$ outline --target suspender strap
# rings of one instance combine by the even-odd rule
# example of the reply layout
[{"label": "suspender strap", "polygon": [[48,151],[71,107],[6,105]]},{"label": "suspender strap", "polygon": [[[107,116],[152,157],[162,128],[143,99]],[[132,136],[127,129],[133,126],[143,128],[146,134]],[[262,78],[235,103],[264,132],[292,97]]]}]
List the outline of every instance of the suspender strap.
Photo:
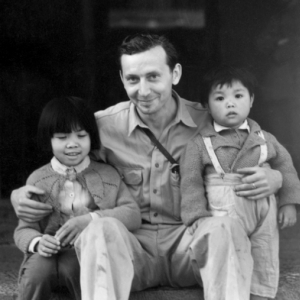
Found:
[{"label": "suspender strap", "polygon": [[[202,137],[203,140],[210,158],[215,169],[218,174],[222,177],[223,177],[225,173],[220,164],[213,148],[210,137]],[[258,164],[259,166],[263,164],[267,159],[267,153],[268,155],[267,147],[267,143],[260,145],[260,150],[261,148],[260,155],[260,156]],[[265,138],[262,131],[259,131],[257,134],[262,138],[265,140]]]},{"label": "suspender strap", "polygon": [[178,163],[172,156],[163,146],[156,138],[152,132],[147,128],[142,128],[141,126],[141,128],[144,132],[150,139],[153,143],[161,152],[168,160],[172,165],[176,164],[176,166],[172,168],[172,172],[179,173],[179,167]]},{"label": "suspender strap", "polygon": [[[263,164],[267,159],[267,155],[268,153],[267,148],[267,144],[265,143],[260,146],[261,150],[260,156],[258,164],[259,166]],[[262,131],[258,131],[258,135],[265,140],[265,139],[264,135]]]},{"label": "suspender strap", "polygon": [[210,158],[215,169],[218,174],[223,178],[225,174],[224,170],[222,168],[216,155],[211,142],[211,138],[209,137],[202,137],[203,140]]}]

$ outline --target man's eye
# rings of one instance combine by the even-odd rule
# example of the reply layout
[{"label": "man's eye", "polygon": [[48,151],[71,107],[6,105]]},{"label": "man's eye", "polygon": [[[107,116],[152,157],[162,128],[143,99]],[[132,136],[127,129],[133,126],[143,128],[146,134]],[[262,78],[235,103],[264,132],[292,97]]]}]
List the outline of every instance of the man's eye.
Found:
[{"label": "man's eye", "polygon": [[132,84],[137,82],[138,80],[138,79],[134,77],[131,77],[127,78],[127,80],[130,84],[131,82]]},{"label": "man's eye", "polygon": [[158,76],[156,75],[151,75],[149,78],[152,80],[154,80],[158,78]]}]

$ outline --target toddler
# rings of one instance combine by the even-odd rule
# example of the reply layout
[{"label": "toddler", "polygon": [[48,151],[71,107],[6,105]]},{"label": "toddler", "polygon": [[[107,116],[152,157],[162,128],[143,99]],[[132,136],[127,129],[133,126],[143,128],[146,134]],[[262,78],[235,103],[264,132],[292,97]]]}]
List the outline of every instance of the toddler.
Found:
[{"label": "toddler", "polygon": [[[238,168],[253,167],[258,165],[269,164],[272,168],[280,171],[283,177],[283,184],[278,194],[278,219],[282,227],[293,226],[296,222],[296,211],[295,204],[300,204],[300,183],[289,153],[276,139],[272,134],[262,130],[256,122],[248,118],[254,99],[255,78],[246,69],[223,66],[210,71],[205,78],[207,95],[203,101],[212,118],[212,122],[198,133],[188,144],[181,163],[182,175],[181,183],[182,201],[182,219],[192,233],[197,227],[197,220],[202,217],[213,216],[229,216],[237,221],[236,226],[243,226],[250,240],[253,260],[253,270],[252,281],[250,289],[251,299],[263,299],[274,298],[278,289],[279,267],[279,240],[277,220],[277,205],[275,196],[253,201],[237,196],[234,190],[234,186],[240,183],[243,175],[237,173]],[[259,189],[261,187],[253,184],[253,188]]]},{"label": "toddler", "polygon": [[36,197],[36,201],[50,204],[53,208],[53,213],[38,222],[31,223],[20,220],[14,234],[15,244],[26,254],[20,270],[19,281],[19,298],[24,300],[49,299],[52,291],[63,286],[67,287],[74,299],[81,299],[80,284],[80,266],[73,245],[79,235],[93,218],[113,217],[119,220],[130,230],[139,228],[141,221],[140,211],[138,206],[131,196],[126,186],[115,169],[107,164],[90,161],[89,154],[92,149],[99,149],[100,143],[97,125],[94,116],[82,99],[74,97],[62,97],[50,101],[45,107],[40,118],[38,128],[38,137],[39,145],[45,150],[50,150],[54,156],[48,164],[33,172],[27,180],[27,184],[36,186],[44,190],[44,194]]}]

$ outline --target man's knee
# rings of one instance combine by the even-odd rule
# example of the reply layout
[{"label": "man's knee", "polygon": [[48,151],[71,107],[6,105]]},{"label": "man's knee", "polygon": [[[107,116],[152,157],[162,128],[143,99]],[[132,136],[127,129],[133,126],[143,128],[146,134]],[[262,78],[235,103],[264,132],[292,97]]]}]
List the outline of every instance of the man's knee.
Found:
[{"label": "man's knee", "polygon": [[91,232],[96,233],[100,231],[98,230],[101,230],[109,228],[121,228],[125,226],[118,220],[114,218],[110,217],[105,217],[103,218],[97,218],[91,222],[89,224],[85,230],[82,232]]}]

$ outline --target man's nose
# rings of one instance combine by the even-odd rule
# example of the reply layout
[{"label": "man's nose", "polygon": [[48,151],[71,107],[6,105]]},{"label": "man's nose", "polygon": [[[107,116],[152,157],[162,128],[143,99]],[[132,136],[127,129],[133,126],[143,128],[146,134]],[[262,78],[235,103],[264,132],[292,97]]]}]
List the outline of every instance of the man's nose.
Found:
[{"label": "man's nose", "polygon": [[139,89],[138,92],[140,96],[145,97],[149,95],[150,93],[150,89],[148,84],[145,80],[141,80],[139,85]]}]

